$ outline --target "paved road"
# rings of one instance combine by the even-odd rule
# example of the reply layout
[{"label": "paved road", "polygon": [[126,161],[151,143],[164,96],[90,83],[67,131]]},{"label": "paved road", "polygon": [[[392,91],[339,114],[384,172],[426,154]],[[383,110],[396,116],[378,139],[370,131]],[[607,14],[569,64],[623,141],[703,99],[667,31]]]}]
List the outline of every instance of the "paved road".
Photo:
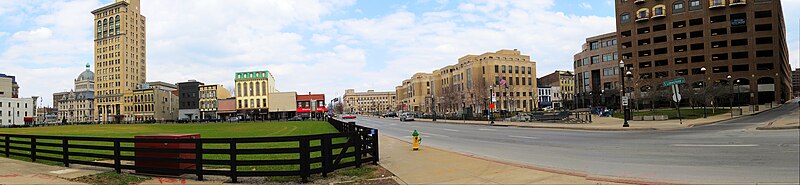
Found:
[{"label": "paved road", "polygon": [[424,138],[423,147],[427,145],[504,161],[579,172],[598,177],[619,177],[651,181],[682,183],[800,183],[800,130],[760,131],[753,129],[798,109],[797,101],[777,109],[754,116],[745,117],[712,125],[672,131],[648,131],[602,132],[499,127],[421,122],[403,122],[374,118],[360,118],[355,121],[359,124],[379,129],[382,134],[409,140],[411,132],[416,128]]}]

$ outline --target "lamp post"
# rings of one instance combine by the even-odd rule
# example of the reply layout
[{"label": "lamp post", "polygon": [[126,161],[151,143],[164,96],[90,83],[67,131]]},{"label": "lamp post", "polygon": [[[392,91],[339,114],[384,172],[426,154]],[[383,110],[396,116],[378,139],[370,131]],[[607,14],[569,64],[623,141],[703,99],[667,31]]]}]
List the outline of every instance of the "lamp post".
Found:
[{"label": "lamp post", "polygon": [[[624,119],[623,127],[629,127],[628,120],[627,121],[628,116],[628,112],[626,108],[627,106],[624,105],[623,102],[619,102],[622,104],[620,104],[622,108],[623,112],[623,121]],[[625,87],[625,81],[624,77],[625,76],[621,76],[620,81],[621,81],[622,91],[621,90],[622,95],[620,99],[621,101],[624,99]],[[620,70],[621,75],[623,75],[622,71],[625,71],[625,64],[623,60],[620,60],[619,64]],[[626,75],[631,75],[631,72],[629,71],[624,74]]]},{"label": "lamp post", "polygon": [[729,74],[727,77],[728,82],[730,85],[731,90],[730,94],[731,94],[729,97],[729,106],[730,116],[733,117],[732,105],[733,101],[733,88],[732,84],[733,82],[731,80],[732,77]]},{"label": "lamp post", "polygon": [[707,86],[705,81],[706,81],[705,73],[706,69],[707,68],[703,67],[699,70],[703,73],[703,78],[701,82],[701,84],[703,88],[703,102],[704,100],[703,107],[703,118],[707,118],[706,103],[707,102],[706,98]]},{"label": "lamp post", "polygon": [[737,83],[733,84],[736,86],[736,101],[735,101],[737,104],[737,109],[741,109],[740,106],[740,104],[738,104],[739,98],[740,88],[740,84],[739,86],[740,81],[738,78],[735,82]]}]

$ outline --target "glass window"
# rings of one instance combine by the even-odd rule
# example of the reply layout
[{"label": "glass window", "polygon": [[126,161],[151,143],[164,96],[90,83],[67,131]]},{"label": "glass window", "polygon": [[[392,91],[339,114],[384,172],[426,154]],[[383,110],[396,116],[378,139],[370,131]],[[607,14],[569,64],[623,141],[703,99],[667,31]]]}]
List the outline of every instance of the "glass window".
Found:
[{"label": "glass window", "polygon": [[646,8],[642,9],[641,8],[638,12],[637,10],[637,19],[649,18],[649,10]]},{"label": "glass window", "polygon": [[683,1],[679,1],[674,3],[673,4],[673,14],[682,13],[685,11],[684,3]]},{"label": "glass window", "polygon": [[698,10],[702,8],[701,5],[702,5],[700,0],[690,0],[689,3],[690,5],[689,10]]},{"label": "glass window", "polygon": [[630,22],[630,14],[628,13],[624,13],[620,15],[620,21],[621,23],[625,23]]}]

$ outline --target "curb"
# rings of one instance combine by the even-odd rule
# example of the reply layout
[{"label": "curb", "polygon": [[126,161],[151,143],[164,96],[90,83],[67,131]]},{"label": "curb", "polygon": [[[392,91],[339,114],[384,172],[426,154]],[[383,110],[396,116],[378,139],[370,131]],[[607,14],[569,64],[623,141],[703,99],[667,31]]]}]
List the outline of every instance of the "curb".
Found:
[{"label": "curb", "polygon": [[756,130],[783,130],[796,129],[800,129],[800,125],[796,126],[771,126],[757,127]]},{"label": "curb", "polygon": [[[430,146],[427,147],[441,151],[453,153],[475,159],[498,163],[511,166],[528,169],[553,173],[570,176],[585,178],[586,180],[597,181],[609,182],[614,183],[637,184],[652,185],[676,185],[680,183],[662,182],[639,180],[634,179],[619,177],[610,177],[592,176],[582,172],[560,169],[548,167],[543,167],[531,165],[514,163],[487,158],[476,154],[471,154],[448,150]],[[383,134],[380,135],[406,143],[411,144],[411,142]],[[402,181],[402,179],[398,176],[394,176],[396,177]]]},{"label": "curb", "polygon": [[436,121],[438,122],[419,120],[419,122],[423,122],[441,124],[451,124],[474,125],[478,125],[498,127],[512,127],[525,128],[548,129],[574,130],[587,131],[649,131],[658,130],[660,129],[650,127],[638,128],[626,128],[628,129],[620,128],[589,128],[571,127],[549,126],[539,126],[517,125],[499,124],[491,125],[479,123],[450,122],[444,121]]},{"label": "curb", "polygon": [[762,113],[769,112],[777,109],[785,105],[786,104],[782,104],[777,106],[776,106],[768,110],[763,111],[746,115],[739,116],[737,117],[733,117],[725,119],[714,121],[706,123],[701,123],[691,124],[687,125],[687,128],[692,128],[698,126],[704,126],[714,124],[721,122],[737,119],[747,116],[753,116],[758,115]]}]

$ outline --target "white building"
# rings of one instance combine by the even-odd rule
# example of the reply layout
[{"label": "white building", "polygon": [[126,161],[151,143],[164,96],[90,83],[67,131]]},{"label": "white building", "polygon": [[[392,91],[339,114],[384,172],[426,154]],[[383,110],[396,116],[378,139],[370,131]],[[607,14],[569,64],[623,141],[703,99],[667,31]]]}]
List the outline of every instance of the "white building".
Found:
[{"label": "white building", "polygon": [[95,87],[94,78],[95,74],[90,69],[90,65],[86,64],[86,70],[79,75],[74,81],[74,91],[67,92],[55,93],[53,97],[60,97],[60,99],[55,99],[52,101],[57,102],[57,110],[58,108],[57,118],[59,123],[68,122],[66,123],[93,122],[94,102],[94,85]]},{"label": "white building", "polygon": [[18,126],[27,125],[33,124],[34,119],[36,116],[34,111],[36,106],[35,105],[35,98],[0,98],[0,127]]},{"label": "white building", "polygon": [[539,108],[543,108],[545,107],[552,106],[552,101],[553,103],[552,96],[552,87],[548,86],[539,86],[541,87],[537,87],[538,91],[538,98]]},{"label": "white building", "polygon": [[553,108],[558,109],[562,107],[564,107],[564,101],[566,94],[561,91],[561,87],[559,86],[554,86],[550,88],[552,97],[552,100],[551,98]]}]

